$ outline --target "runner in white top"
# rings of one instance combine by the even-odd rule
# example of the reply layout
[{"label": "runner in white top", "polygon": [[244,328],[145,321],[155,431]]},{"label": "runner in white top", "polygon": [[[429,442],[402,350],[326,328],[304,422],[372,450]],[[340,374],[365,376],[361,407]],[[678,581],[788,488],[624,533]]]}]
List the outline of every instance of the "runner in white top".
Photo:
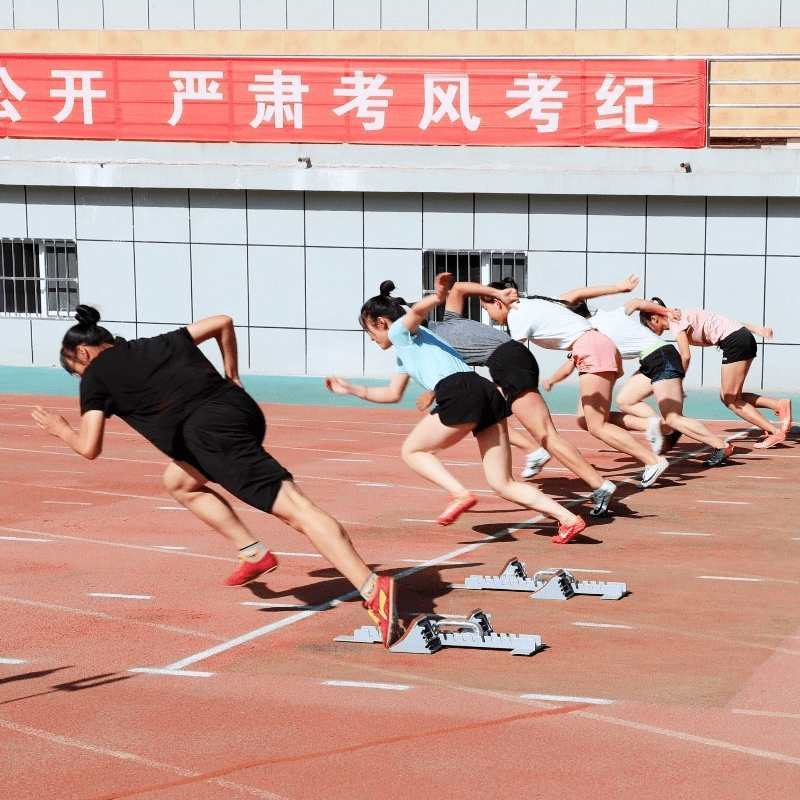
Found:
[{"label": "runner in white top", "polygon": [[641,368],[627,381],[617,396],[617,404],[622,414],[618,415],[625,426],[637,430],[643,430],[642,425],[655,452],[659,452],[663,439],[660,416],[642,400],[651,394],[655,394],[663,419],[670,428],[711,447],[714,451],[706,462],[708,466],[719,466],[727,459],[734,447],[714,434],[701,422],[683,415],[683,380],[684,374],[678,349],[629,316],[638,310],[660,315],[666,318],[680,319],[680,312],[676,309],[666,309],[653,302],[637,298],[612,311],[597,310],[592,316],[585,301],[592,298],[631,291],[638,285],[639,277],[631,275],[617,285],[588,287],[574,290],[575,300],[572,305],[573,310],[614,341],[624,359],[639,358]]},{"label": "runner in white top", "polygon": [[613,385],[622,372],[620,355],[613,343],[607,336],[593,329],[585,319],[570,311],[567,305],[575,300],[574,293],[565,293],[557,299],[537,298],[522,299],[514,303],[505,303],[499,299],[481,298],[481,305],[495,322],[508,325],[511,337],[521,341],[528,340],[547,348],[571,351],[572,358],[580,374],[581,406],[588,431],[602,442],[641,461],[646,466],[639,484],[642,488],[652,485],[670,463],[664,457],[660,458],[624,429],[611,422],[610,414]]}]

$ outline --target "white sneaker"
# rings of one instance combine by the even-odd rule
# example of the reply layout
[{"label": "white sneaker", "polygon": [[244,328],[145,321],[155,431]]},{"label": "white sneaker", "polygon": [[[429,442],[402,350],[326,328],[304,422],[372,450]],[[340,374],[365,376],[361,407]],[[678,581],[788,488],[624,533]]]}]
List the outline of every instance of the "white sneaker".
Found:
[{"label": "white sneaker", "polygon": [[644,469],[641,480],[637,485],[641,488],[646,488],[652,485],[670,464],[666,458],[661,458],[657,464],[653,465],[649,465]]},{"label": "white sneaker", "polygon": [[593,503],[593,507],[589,512],[591,516],[604,516],[607,512],[611,495],[615,492],[617,487],[613,482],[606,480],[602,486],[592,492],[590,499]]},{"label": "white sneaker", "polygon": [[650,417],[648,423],[648,428],[645,433],[645,437],[649,444],[653,453],[658,455],[663,451],[664,443],[664,438],[661,429],[661,419],[658,417]]},{"label": "white sneaker", "polygon": [[551,456],[544,447],[526,456],[526,462],[525,466],[521,472],[521,478],[526,479],[532,477],[540,472],[544,464],[550,460]]}]

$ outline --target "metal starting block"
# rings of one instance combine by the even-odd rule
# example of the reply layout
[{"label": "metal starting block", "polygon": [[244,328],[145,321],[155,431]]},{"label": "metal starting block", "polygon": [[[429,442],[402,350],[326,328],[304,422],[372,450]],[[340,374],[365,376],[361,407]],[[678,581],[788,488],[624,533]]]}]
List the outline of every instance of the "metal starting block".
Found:
[{"label": "metal starting block", "polygon": [[[417,616],[409,625],[401,639],[389,648],[392,652],[418,654],[432,654],[445,647],[509,650],[511,654],[529,656],[543,648],[541,636],[526,634],[511,634],[494,632],[490,623],[490,616],[478,608],[465,618],[425,614]],[[362,643],[381,643],[378,627],[364,626],[354,631],[353,635],[336,637],[335,641]]]},{"label": "metal starting block", "polygon": [[626,583],[598,581],[579,581],[568,571],[558,568],[550,568],[538,570],[531,579],[525,571],[525,564],[514,557],[506,565],[500,576],[485,576],[473,575],[468,577],[463,584],[451,584],[451,588],[466,589],[487,589],[517,591],[532,591],[531,598],[565,600],[577,595],[599,595],[603,599],[619,599],[628,593]]}]

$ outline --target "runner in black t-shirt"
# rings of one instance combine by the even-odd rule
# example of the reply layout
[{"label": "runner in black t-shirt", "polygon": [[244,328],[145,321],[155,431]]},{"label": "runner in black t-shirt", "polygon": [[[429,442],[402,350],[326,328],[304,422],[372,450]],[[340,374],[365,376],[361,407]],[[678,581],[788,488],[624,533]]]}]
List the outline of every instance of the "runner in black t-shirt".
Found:
[{"label": "runner in black t-shirt", "polygon": [[[77,431],[62,417],[37,406],[31,415],[42,430],[63,440],[77,453],[92,460],[101,454],[106,417],[117,415],[172,459],[164,474],[164,484],[173,497],[196,516],[229,539],[239,550],[240,566],[226,581],[227,586],[242,586],[277,567],[275,556],[257,541],[227,501],[206,484],[215,481],[241,500],[274,516],[307,536],[312,544],[363,595],[367,609],[378,625],[387,648],[399,635],[392,577],[374,575],[358,554],[342,526],[303,494],[290,475],[262,446],[266,428],[261,409],[243,389],[238,374],[236,339],[232,319],[221,315],[203,319],[178,330],[155,337],[125,341],[99,326],[99,312],[83,304],[76,309],[78,324],[69,329],[62,342],[61,363],[70,373],[80,377],[81,422]],[[224,379],[196,345],[211,338],[216,339],[222,353],[225,375]]]}]

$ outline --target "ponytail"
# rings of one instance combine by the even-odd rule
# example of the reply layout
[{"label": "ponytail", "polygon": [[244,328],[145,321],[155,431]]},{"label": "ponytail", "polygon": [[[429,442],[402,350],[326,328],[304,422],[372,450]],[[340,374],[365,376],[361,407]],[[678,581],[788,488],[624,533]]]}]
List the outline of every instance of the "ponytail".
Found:
[{"label": "ponytail", "polygon": [[394,297],[390,294],[396,288],[394,283],[390,280],[386,280],[380,283],[379,294],[366,301],[362,307],[359,321],[363,329],[367,320],[374,320],[384,316],[393,322],[405,315],[405,308],[412,305],[401,297]]},{"label": "ponytail", "polygon": [[77,324],[68,329],[62,341],[60,356],[60,363],[67,372],[74,374],[73,370],[69,365],[66,357],[73,357],[78,346],[99,346],[103,344],[114,344],[114,337],[108,330],[97,324],[100,320],[100,315],[96,308],[86,305],[79,305],[76,310],[75,317]]}]

